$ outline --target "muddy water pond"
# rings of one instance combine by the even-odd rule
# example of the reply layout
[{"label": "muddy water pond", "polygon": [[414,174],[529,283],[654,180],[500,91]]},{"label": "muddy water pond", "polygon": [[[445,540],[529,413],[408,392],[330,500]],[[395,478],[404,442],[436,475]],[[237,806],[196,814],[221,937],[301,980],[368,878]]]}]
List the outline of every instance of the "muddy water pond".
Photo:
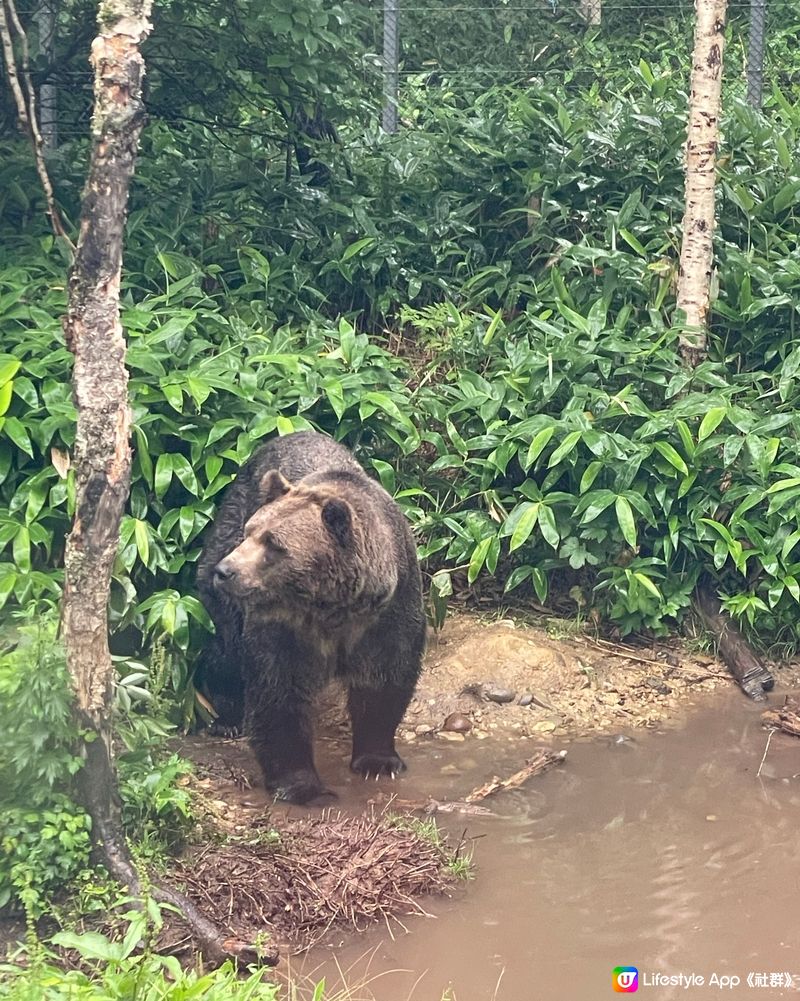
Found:
[{"label": "muddy water pond", "polygon": [[[449,898],[425,903],[432,917],[409,918],[405,929],[380,927],[341,947],[319,948],[291,962],[293,975],[325,979],[329,989],[350,985],[346,998],[386,1001],[553,1001],[596,1001],[613,995],[612,969],[623,965],[639,968],[639,993],[653,998],[784,997],[800,992],[800,739],[774,733],[768,747],[758,708],[733,691],[716,693],[663,730],[608,735],[569,742],[567,764],[532,779],[524,788],[488,799],[493,817],[442,816],[440,822],[456,840],[466,829],[474,853],[475,878]],[[525,755],[519,743],[429,741],[405,749],[410,771],[397,790],[404,797],[459,798],[494,774],[511,774]],[[355,782],[339,789],[343,810],[361,810],[373,790]],[[691,987],[658,979],[682,974],[695,977]],[[741,985],[721,990],[716,984],[726,978],[741,978]],[[761,987],[747,987],[747,974],[759,975]]]}]

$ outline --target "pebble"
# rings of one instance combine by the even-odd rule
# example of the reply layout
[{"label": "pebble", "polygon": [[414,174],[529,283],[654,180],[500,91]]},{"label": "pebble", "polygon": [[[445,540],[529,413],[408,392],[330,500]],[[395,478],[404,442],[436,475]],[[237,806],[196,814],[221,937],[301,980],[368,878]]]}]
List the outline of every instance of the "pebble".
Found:
[{"label": "pebble", "polygon": [[463,714],[458,712],[453,712],[446,717],[442,726],[442,730],[457,733],[468,733],[472,728],[472,724],[469,718]]},{"label": "pebble", "polygon": [[462,742],[466,739],[464,733],[444,731],[444,730],[438,733],[438,738],[453,742]]},{"label": "pebble", "polygon": [[435,732],[435,728],[433,726],[422,724],[415,727],[415,734],[419,736],[424,736],[432,734]]},{"label": "pebble", "polygon": [[552,733],[557,728],[557,724],[551,720],[543,720],[534,723],[530,729],[539,733]]},{"label": "pebble", "polygon": [[713,814],[708,814],[705,819],[710,822],[713,822],[717,820],[717,816]]},{"label": "pebble", "polygon": [[533,702],[533,695],[530,693],[525,693],[520,696],[518,703],[520,706],[525,707],[530,706]]},{"label": "pebble", "polygon": [[485,688],[483,693],[486,700],[501,704],[512,703],[516,697],[516,693],[509,689],[497,687]]}]

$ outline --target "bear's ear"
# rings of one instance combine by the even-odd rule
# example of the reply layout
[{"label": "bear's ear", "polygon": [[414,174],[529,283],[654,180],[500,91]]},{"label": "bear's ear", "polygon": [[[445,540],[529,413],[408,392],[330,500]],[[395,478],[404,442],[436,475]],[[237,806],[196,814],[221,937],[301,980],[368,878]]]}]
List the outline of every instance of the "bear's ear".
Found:
[{"label": "bear's ear", "polygon": [[259,497],[262,505],[268,504],[283,496],[291,490],[291,483],[278,471],[273,469],[267,471],[263,476],[260,483],[260,492]]},{"label": "bear's ear", "polygon": [[322,520],[328,530],[337,542],[343,547],[351,544],[353,536],[352,527],[352,509],[346,501],[336,498],[329,498],[322,505]]}]

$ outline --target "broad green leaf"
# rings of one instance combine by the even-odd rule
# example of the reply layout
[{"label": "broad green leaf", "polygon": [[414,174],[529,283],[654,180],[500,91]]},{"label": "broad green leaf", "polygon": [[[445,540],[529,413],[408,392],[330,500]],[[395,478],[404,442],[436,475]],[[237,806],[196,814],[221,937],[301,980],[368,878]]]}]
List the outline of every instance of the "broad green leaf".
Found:
[{"label": "broad green leaf", "polygon": [[375,238],[371,237],[365,237],[351,244],[347,247],[342,255],[341,261],[346,261],[368,248],[371,248],[376,242]]},{"label": "broad green leaf", "polygon": [[547,504],[542,504],[539,510],[539,517],[538,519],[539,529],[545,541],[555,549],[559,546],[560,536],[556,524],[555,516],[553,510]]},{"label": "broad green leaf", "polygon": [[529,447],[524,466],[526,470],[532,466],[552,437],[555,431],[555,427],[551,425],[540,430],[534,437]]},{"label": "broad green leaf", "polygon": [[546,603],[548,592],[548,579],[546,573],[538,567],[532,568],[531,576],[534,586],[535,593],[541,603]]},{"label": "broad green leaf", "polygon": [[392,497],[396,491],[396,477],[394,467],[389,463],[382,460],[373,459],[372,464],[377,472],[383,487]]},{"label": "broad green leaf", "polygon": [[186,489],[194,496],[199,496],[199,489],[195,472],[188,460],[184,455],[177,453],[172,455],[172,468],[174,473]]},{"label": "broad green leaf", "polygon": [[138,554],[142,562],[145,566],[149,566],[149,556],[150,552],[149,537],[149,527],[145,522],[138,519],[134,519],[134,536]]},{"label": "broad green leaf", "polygon": [[470,560],[468,571],[468,583],[473,584],[484,564],[494,537],[490,536],[480,541],[473,551]]},{"label": "broad green leaf", "polygon": [[711,435],[720,424],[725,417],[728,409],[724,407],[712,407],[703,418],[698,433],[698,441],[702,441]]},{"label": "broad green leaf", "polygon": [[325,393],[338,420],[341,420],[346,408],[345,409],[344,393],[341,381],[337,379],[327,379],[324,383]]},{"label": "broad green leaf", "polygon": [[575,448],[581,437],[581,431],[573,431],[568,434],[557,448],[553,451],[548,462],[548,468],[553,468]]},{"label": "broad green leaf", "polygon": [[526,565],[515,568],[509,576],[504,587],[504,593],[514,589],[531,577],[533,571],[532,567]]},{"label": "broad green leaf", "polygon": [[643,573],[638,571],[634,571],[633,575],[637,581],[659,600],[662,600],[661,592],[653,581]]},{"label": "broad green leaf", "polygon": [[121,943],[113,942],[104,935],[98,932],[90,931],[79,934],[67,931],[61,931],[52,936],[51,941],[60,947],[77,951],[84,960],[99,960],[111,963],[119,962],[122,958],[122,948]]},{"label": "broad green leaf", "polygon": [[482,343],[484,347],[490,345],[503,320],[502,312],[499,308],[493,315],[491,320],[483,337]]},{"label": "broad green leaf", "polygon": [[509,551],[512,552],[517,549],[527,541],[537,522],[541,505],[540,503],[528,502],[522,505],[523,510],[511,537]]},{"label": "broad green leaf", "polygon": [[7,381],[4,385],[0,385],[0,417],[6,413],[11,401],[13,394],[14,381]]},{"label": "broad green leaf", "polygon": [[581,478],[579,489],[579,493],[583,494],[591,488],[596,478],[603,466],[601,461],[595,460],[588,465]]},{"label": "broad green leaf", "polygon": [[30,437],[27,430],[18,418],[14,417],[4,417],[3,430],[19,449],[25,452],[33,458],[34,453]]},{"label": "broad green leaf", "polygon": [[630,503],[625,496],[616,496],[615,505],[617,520],[625,540],[632,549],[636,549],[637,543],[637,535],[634,515]]},{"label": "broad green leaf", "polygon": [[21,361],[17,359],[10,359],[0,364],[0,386],[4,386],[11,381],[18,371],[21,365]]},{"label": "broad green leaf", "polygon": [[684,460],[673,446],[666,442],[655,442],[654,446],[665,459],[677,470],[685,476],[688,476],[689,472],[688,468]]},{"label": "broad green leaf", "polygon": [[771,495],[777,492],[798,487],[800,484],[800,476],[796,476],[780,480],[774,483],[767,489],[766,493]]},{"label": "broad green leaf", "polygon": [[155,471],[154,484],[156,496],[160,499],[164,496],[172,480],[173,470],[173,456],[168,453],[163,453],[157,459]]}]

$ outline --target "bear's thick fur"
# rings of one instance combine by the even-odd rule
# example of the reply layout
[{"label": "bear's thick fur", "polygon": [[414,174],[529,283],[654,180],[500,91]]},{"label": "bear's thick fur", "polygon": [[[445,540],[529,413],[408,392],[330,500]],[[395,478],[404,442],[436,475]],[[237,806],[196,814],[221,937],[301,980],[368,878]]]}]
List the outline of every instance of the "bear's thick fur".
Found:
[{"label": "bear's thick fur", "polygon": [[268,785],[280,799],[303,803],[326,792],[314,766],[311,715],[314,696],[333,678],[346,684],[352,727],[352,769],[366,777],[397,773],[406,767],[395,751],[395,731],[409,703],[419,675],[426,628],[416,550],[407,521],[393,499],[365,473],[346,448],[317,432],[301,432],[271,441],[252,455],[228,490],[206,540],[196,575],[201,596],[217,631],[203,658],[202,674],[223,726],[244,727]]}]

